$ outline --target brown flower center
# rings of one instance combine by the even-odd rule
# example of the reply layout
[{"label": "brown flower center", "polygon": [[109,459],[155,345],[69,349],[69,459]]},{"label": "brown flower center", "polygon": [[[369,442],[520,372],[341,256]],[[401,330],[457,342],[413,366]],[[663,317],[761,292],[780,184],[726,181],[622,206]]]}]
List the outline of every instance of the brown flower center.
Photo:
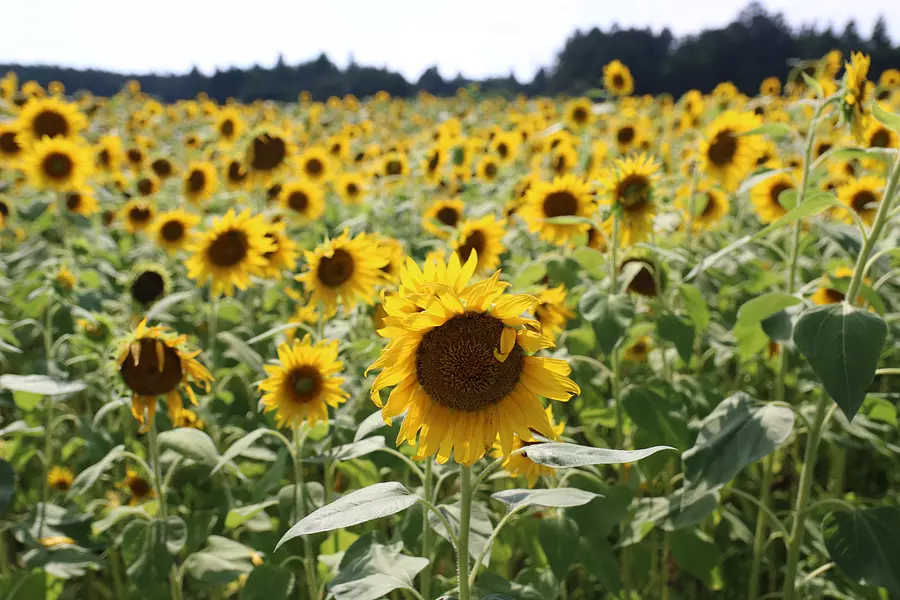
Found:
[{"label": "brown flower center", "polygon": [[272,249],[264,253],[263,255],[268,261],[279,252],[280,244],[277,236],[271,232],[267,232],[265,235],[266,238],[272,242]]},{"label": "brown flower center", "polygon": [[290,372],[288,379],[293,400],[300,404],[305,404],[313,401],[318,398],[323,388],[323,379],[321,373],[313,366],[309,365],[305,365],[296,368]]},{"label": "brown flower center", "polygon": [[182,380],[183,371],[180,357],[177,350],[156,339],[148,338],[142,338],[132,343],[140,345],[139,362],[135,363],[134,354],[130,349],[126,358],[120,367],[119,372],[126,384],[136,394],[143,396],[158,396],[167,394],[176,388]]},{"label": "brown flower center", "polygon": [[275,169],[281,165],[285,159],[287,154],[287,146],[284,140],[279,137],[266,133],[254,137],[251,145],[251,149],[249,165],[251,169],[259,171],[270,171]]},{"label": "brown flower center", "polygon": [[824,291],[828,303],[834,304],[843,302],[845,298],[845,294],[838,290],[830,288],[826,288]]},{"label": "brown flower center", "polygon": [[776,206],[780,206],[779,199],[780,194],[788,190],[793,189],[793,185],[783,182],[776,182],[770,190],[770,200],[772,204]]},{"label": "brown flower center", "polygon": [[204,189],[206,185],[206,176],[204,172],[200,170],[193,170],[188,177],[186,184],[188,193],[195,194],[201,193]]},{"label": "brown flower center", "polygon": [[647,202],[649,195],[650,184],[645,175],[633,173],[628,175],[617,184],[616,193],[616,197],[618,202],[627,209],[635,209]]},{"label": "brown flower center", "polygon": [[319,176],[323,173],[324,169],[324,165],[320,159],[316,158],[310,158],[305,164],[305,171],[308,176],[315,178]]},{"label": "brown flower center", "polygon": [[614,88],[620,88],[624,87],[625,81],[624,77],[621,74],[617,73],[612,77],[612,81]]},{"label": "brown flower center", "polygon": [[140,164],[143,160],[143,153],[140,149],[136,148],[132,148],[127,151],[126,155],[129,161],[134,164]]},{"label": "brown flower center", "polygon": [[398,160],[394,159],[387,162],[385,169],[386,175],[391,176],[399,176],[402,172],[402,163]]},{"label": "brown flower center", "polygon": [[319,263],[317,271],[317,279],[324,285],[328,287],[338,287],[352,278],[355,268],[355,262],[353,256],[344,249],[339,248],[334,250],[332,256],[328,257],[322,257]]},{"label": "brown flower center", "polygon": [[624,145],[630,144],[634,139],[636,135],[634,127],[629,125],[627,125],[618,129],[616,136],[618,143]]},{"label": "brown flower center", "polygon": [[77,212],[81,205],[82,201],[82,197],[80,193],[76,192],[72,192],[67,194],[66,199],[66,205],[68,209],[72,212]]},{"label": "brown flower center", "polygon": [[620,270],[624,270],[626,266],[632,263],[638,263],[640,268],[631,280],[628,286],[628,291],[652,298],[657,296],[657,288],[652,269],[654,268],[650,264],[638,259],[629,259],[624,261]]},{"label": "brown flower center", "polygon": [[352,182],[347,184],[346,188],[346,192],[348,196],[352,198],[357,197],[360,193],[359,186],[355,183]]},{"label": "brown flower center", "polygon": [[22,149],[18,143],[16,137],[16,133],[12,131],[8,131],[0,133],[0,150],[3,154],[13,156],[18,154]]},{"label": "brown flower center", "polygon": [[45,174],[52,179],[61,180],[67,179],[72,173],[74,169],[74,163],[71,157],[64,153],[60,152],[52,152],[45,157],[42,163],[42,167]]},{"label": "brown flower center", "polygon": [[241,183],[247,178],[247,174],[240,162],[235,160],[229,163],[227,171],[228,180],[234,183]]},{"label": "brown flower center", "polygon": [[178,242],[184,237],[185,231],[184,225],[181,221],[175,220],[170,220],[163,224],[160,231],[162,238],[168,242]]},{"label": "brown flower center", "polygon": [[460,259],[464,264],[468,260],[473,250],[476,252],[477,256],[483,256],[487,240],[485,234],[480,230],[475,230],[468,234],[464,242],[456,249]]},{"label": "brown flower center", "polygon": [[428,162],[427,168],[429,172],[434,172],[437,168],[439,164],[440,160],[440,152],[436,150],[432,151],[432,152]]},{"label": "brown flower center", "polygon": [[232,229],[222,233],[210,244],[207,250],[207,257],[215,266],[225,268],[232,267],[240,263],[246,257],[249,247],[248,241],[244,232]]},{"label": "brown flower center", "polygon": [[890,146],[891,138],[890,134],[886,128],[880,128],[874,132],[869,141],[869,147],[874,148],[886,148]]},{"label": "brown flower center", "polygon": [[544,200],[542,206],[545,217],[549,218],[563,216],[572,216],[577,213],[579,205],[577,197],[570,192],[566,191],[556,191],[547,195]]},{"label": "brown flower center", "polygon": [[708,159],[715,165],[720,167],[731,164],[737,150],[738,140],[731,131],[727,129],[718,133],[709,146],[707,152]]},{"label": "brown flower center", "polygon": [[455,228],[457,225],[460,216],[456,209],[446,206],[439,209],[436,214],[437,220],[448,227]]},{"label": "brown flower center", "polygon": [[162,179],[169,177],[172,173],[172,165],[166,158],[157,158],[151,164],[151,169],[156,175]]},{"label": "brown flower center", "polygon": [[222,135],[228,138],[232,137],[235,132],[235,126],[234,122],[230,119],[226,119],[221,125],[220,131]]},{"label": "brown flower center", "polygon": [[297,191],[292,192],[288,198],[288,204],[291,209],[299,213],[305,213],[309,205],[309,198],[305,192],[297,190]]},{"label": "brown flower center", "polygon": [[498,168],[497,170],[497,165],[491,162],[486,165],[484,170],[485,174],[488,179],[493,179],[497,174]]},{"label": "brown flower center", "polygon": [[588,118],[588,113],[584,108],[579,106],[575,108],[572,114],[573,121],[579,125],[583,125],[587,122]]},{"label": "brown flower center", "polygon": [[466,313],[455,317],[424,335],[416,351],[416,373],[418,382],[434,401],[452,410],[474,412],[488,408],[500,402],[515,389],[524,366],[524,356],[521,347],[516,344],[505,361],[501,362],[495,358],[494,351],[499,349],[501,335],[504,326],[501,321],[486,313]]},{"label": "brown flower center", "polygon": [[859,190],[853,197],[851,201],[851,205],[854,210],[859,213],[874,210],[872,206],[878,202],[878,199],[872,191],[868,190]]},{"label": "brown flower center", "polygon": [[45,137],[66,137],[69,132],[69,124],[65,117],[61,114],[51,110],[46,110],[39,113],[34,119],[32,123],[32,129],[37,139],[42,139]]},{"label": "brown flower center", "polygon": [[141,304],[148,305],[162,297],[165,290],[165,282],[163,277],[160,273],[148,270],[143,272],[135,279],[130,288],[130,293],[133,299]]},{"label": "brown flower center", "polygon": [[140,195],[144,196],[148,196],[154,193],[155,189],[153,181],[147,177],[143,177],[138,181],[137,185],[137,189]]},{"label": "brown flower center", "polygon": [[138,476],[128,478],[127,484],[133,497],[140,499],[144,498],[150,495],[152,488],[147,480]]},{"label": "brown flower center", "polygon": [[129,212],[129,218],[131,222],[138,223],[144,223],[150,220],[152,213],[149,208],[141,207],[133,207]]}]

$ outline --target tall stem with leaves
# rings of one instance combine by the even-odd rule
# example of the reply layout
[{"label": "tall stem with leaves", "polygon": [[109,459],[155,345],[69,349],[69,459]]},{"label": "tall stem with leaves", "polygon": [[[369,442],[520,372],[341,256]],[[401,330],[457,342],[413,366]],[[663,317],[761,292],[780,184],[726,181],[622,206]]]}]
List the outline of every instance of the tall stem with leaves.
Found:
[{"label": "tall stem with leaves", "polygon": [[[428,560],[429,562],[423,570],[421,576],[421,594],[425,599],[430,598],[432,570],[431,560],[432,544],[432,533],[428,518],[428,511],[423,508],[422,551],[422,556]],[[424,487],[424,498],[430,502],[432,501],[433,485],[433,459],[427,458],[425,466],[424,479],[423,483]]]},{"label": "tall stem with leaves", "polygon": [[460,465],[460,513],[457,552],[459,592],[458,600],[471,600],[471,595],[469,581],[470,571],[469,558],[469,541],[472,499],[473,489],[471,479],[471,468],[465,465]]},{"label": "tall stem with leaves", "polygon": [[[303,448],[306,437],[306,430],[301,432],[301,426],[293,426],[293,450],[291,454],[294,470],[294,512],[295,522],[305,517],[308,513],[308,495],[305,484],[301,463]],[[316,561],[310,536],[302,536],[305,554],[304,561],[305,576],[310,599],[314,600],[319,597],[316,576]]]}]

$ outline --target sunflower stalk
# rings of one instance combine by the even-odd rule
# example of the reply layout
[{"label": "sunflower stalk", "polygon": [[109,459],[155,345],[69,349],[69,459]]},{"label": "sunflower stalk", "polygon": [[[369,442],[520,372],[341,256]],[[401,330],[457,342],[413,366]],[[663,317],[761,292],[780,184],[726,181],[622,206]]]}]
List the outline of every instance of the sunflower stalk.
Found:
[{"label": "sunflower stalk", "polygon": [[[432,533],[428,518],[428,511],[423,507],[422,516],[423,520],[422,527],[422,556],[429,561],[425,568],[423,569],[420,580],[421,594],[424,598],[431,598],[432,558],[431,560],[432,546]],[[427,458],[425,466],[424,479],[423,483],[424,487],[424,495],[426,499],[431,499],[433,491],[433,462],[431,458]]]},{"label": "sunflower stalk", "polygon": [[[308,431],[305,427],[301,434],[300,426],[293,426],[293,444],[294,450],[291,454],[294,470],[295,479],[294,488],[294,520],[298,521],[308,514],[309,499],[305,484],[301,462],[303,448]],[[315,566],[315,559],[312,542],[309,536],[303,536],[305,557],[303,561],[310,600],[314,600],[319,597]]]},{"label": "sunflower stalk", "polygon": [[460,508],[459,531],[457,549],[459,600],[471,600],[470,584],[469,543],[472,498],[474,489],[471,484],[471,467],[464,465],[460,465]]}]

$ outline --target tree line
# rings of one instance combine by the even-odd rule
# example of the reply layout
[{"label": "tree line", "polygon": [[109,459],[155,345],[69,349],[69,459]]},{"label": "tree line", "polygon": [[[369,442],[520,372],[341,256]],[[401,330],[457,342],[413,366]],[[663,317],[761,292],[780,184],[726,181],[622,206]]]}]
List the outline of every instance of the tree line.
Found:
[{"label": "tree line", "polygon": [[21,81],[34,80],[44,85],[57,79],[69,90],[86,90],[105,97],[117,93],[129,79],[139,80],[144,91],[165,101],[196,97],[200,91],[221,102],[230,97],[246,102],[258,99],[294,102],[301,91],[309,91],[315,100],[350,94],[363,98],[383,89],[394,96],[408,97],[422,90],[438,96],[452,95],[459,88],[478,83],[484,93],[511,96],[520,93],[530,95],[578,95],[602,86],[602,67],[615,58],[624,62],[633,71],[636,94],[668,93],[677,96],[694,87],[708,93],[718,82],[731,81],[748,96],[756,93],[763,78],[774,75],[784,79],[795,60],[819,58],[832,49],[840,49],[847,58],[851,50],[861,50],[872,55],[871,79],[887,68],[900,68],[900,44],[894,45],[887,33],[886,21],[881,17],[867,36],[862,35],[852,20],[839,32],[830,27],[821,29],[813,25],[792,28],[780,13],[769,13],[755,1],[744,9],[731,24],[679,38],[666,29],[656,34],[649,29],[594,28],[587,31],[575,31],[565,42],[553,65],[540,69],[531,81],[521,83],[512,75],[475,81],[458,75],[450,80],[442,77],[435,66],[427,69],[415,83],[390,70],[351,64],[342,70],[324,54],[313,60],[290,67],[280,56],[274,67],[230,68],[205,76],[195,68],[188,74],[131,75],[93,69],[81,70],[55,66],[29,66],[0,63],[0,74],[16,70]]}]

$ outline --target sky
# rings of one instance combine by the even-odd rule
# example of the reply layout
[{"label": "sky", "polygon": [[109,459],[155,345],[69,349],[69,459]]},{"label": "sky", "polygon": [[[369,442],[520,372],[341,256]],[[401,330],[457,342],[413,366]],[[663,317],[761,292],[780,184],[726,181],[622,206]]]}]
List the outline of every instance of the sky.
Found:
[{"label": "sky", "polygon": [[[620,27],[651,27],[655,32],[667,27],[678,36],[729,23],[750,0],[454,0],[450,2],[399,0],[155,0],[141,3],[118,0],[12,0],[3,7],[4,32],[0,37],[0,63],[48,64],[85,68],[89,67],[138,74],[150,72],[187,72],[194,66],[206,74],[231,66],[273,65],[280,53],[289,65],[305,61],[324,53],[342,68],[353,58],[357,64],[391,68],[414,82],[428,66],[437,65],[442,76],[451,77],[459,73],[471,78],[513,73],[521,80],[529,80],[541,66],[550,66],[569,35],[576,29]],[[867,39],[879,14],[886,18],[891,39],[900,41],[900,0],[762,0],[767,10],[782,12],[793,26],[814,23],[822,27],[832,24],[839,32],[850,18],[855,18],[859,33]]]}]

